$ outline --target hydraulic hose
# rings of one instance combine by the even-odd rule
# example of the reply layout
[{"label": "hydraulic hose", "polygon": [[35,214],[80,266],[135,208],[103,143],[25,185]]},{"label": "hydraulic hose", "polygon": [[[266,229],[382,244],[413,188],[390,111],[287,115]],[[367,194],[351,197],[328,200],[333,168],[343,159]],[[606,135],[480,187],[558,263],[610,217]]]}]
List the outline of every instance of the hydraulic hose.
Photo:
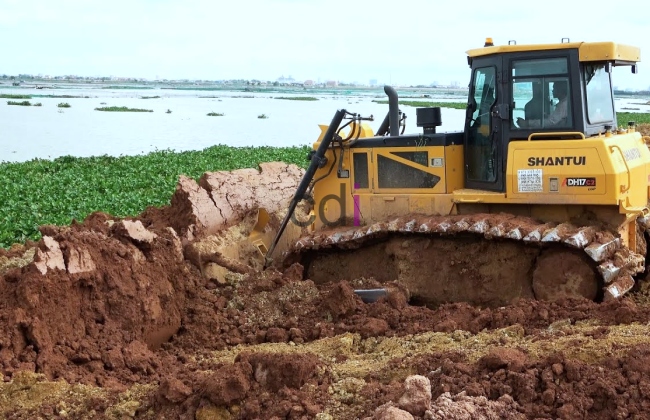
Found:
[{"label": "hydraulic hose", "polygon": [[337,110],[316,152],[311,157],[310,164],[305,173],[291,201],[287,212],[274,239],[269,248],[265,257],[265,268],[271,263],[271,256],[277,244],[296,208],[298,203],[302,200],[314,176],[317,169],[325,162],[325,154],[331,143],[338,128],[347,112],[345,109]]}]

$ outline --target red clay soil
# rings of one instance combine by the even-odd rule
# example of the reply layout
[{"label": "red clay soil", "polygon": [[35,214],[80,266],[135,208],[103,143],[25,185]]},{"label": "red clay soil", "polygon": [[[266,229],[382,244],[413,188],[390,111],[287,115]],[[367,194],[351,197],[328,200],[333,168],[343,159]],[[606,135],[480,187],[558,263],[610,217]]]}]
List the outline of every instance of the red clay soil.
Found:
[{"label": "red clay soil", "polygon": [[[538,301],[523,299],[504,307],[484,308],[465,303],[447,304],[434,309],[409,304],[407,291],[397,284],[389,285],[390,294],[376,303],[364,304],[353,289],[383,286],[372,279],[346,278],[325,285],[302,279],[303,267],[295,264],[283,271],[256,269],[247,259],[233,260],[227,254],[235,247],[239,256],[254,257],[233,240],[249,231],[260,197],[266,197],[263,205],[277,213],[285,207],[300,179],[301,170],[282,164],[265,164],[261,172],[248,170],[206,175],[199,183],[182,178],[169,207],[147,209],[140,217],[121,219],[95,212],[82,222],[63,227],[42,226],[43,240],[0,252],[0,261],[14,261],[36,246],[35,257],[19,267],[8,263],[0,268],[0,368],[5,382],[0,388],[0,411],[5,418],[92,418],[289,419],[596,418],[646,418],[650,416],[650,326],[650,308],[643,292],[620,300],[597,303],[585,300]],[[27,393],[54,384],[73,387],[56,400]],[[238,197],[214,192],[239,181]],[[33,403],[18,402],[21,396]]]}]

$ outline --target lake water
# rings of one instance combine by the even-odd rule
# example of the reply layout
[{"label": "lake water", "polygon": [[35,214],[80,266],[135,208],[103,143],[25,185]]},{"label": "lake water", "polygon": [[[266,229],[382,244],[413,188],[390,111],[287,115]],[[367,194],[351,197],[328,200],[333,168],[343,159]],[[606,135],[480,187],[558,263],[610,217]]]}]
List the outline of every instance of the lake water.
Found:
[{"label": "lake water", "polygon": [[[336,110],[343,109],[366,116],[374,115],[375,121],[369,123],[376,131],[388,110],[388,105],[376,103],[372,100],[387,99],[382,90],[370,91],[344,91],[291,93],[265,92],[178,90],[157,88],[137,90],[65,85],[56,89],[14,88],[0,85],[1,94],[84,96],[81,98],[48,98],[32,97],[31,103],[42,103],[41,107],[10,106],[6,104],[7,99],[0,99],[0,161],[21,162],[37,158],[52,159],[66,155],[81,157],[104,155],[116,156],[144,154],[157,150],[169,149],[177,151],[200,150],[218,144],[233,146],[292,146],[311,145],[321,132],[317,124],[329,124]],[[428,100],[442,102],[465,102],[467,97],[459,93],[440,91],[427,91],[431,98],[422,98],[423,94],[416,91],[398,91],[402,100]],[[465,112],[442,107],[442,126],[438,128],[438,132],[463,130]],[[416,125],[416,108],[400,105],[407,116],[406,132],[421,132]],[[100,112],[93,109],[104,106],[121,106],[150,109],[155,112]],[[636,98],[628,100],[617,100],[617,111],[631,103],[643,112],[650,110],[637,104],[648,100]],[[274,99],[289,96],[315,96],[319,101],[299,101]],[[68,102],[71,108],[57,108],[60,102]],[[210,112],[224,113],[219,117],[206,116]],[[142,99],[143,96],[161,96],[155,99]],[[257,118],[264,113],[268,118]]]}]

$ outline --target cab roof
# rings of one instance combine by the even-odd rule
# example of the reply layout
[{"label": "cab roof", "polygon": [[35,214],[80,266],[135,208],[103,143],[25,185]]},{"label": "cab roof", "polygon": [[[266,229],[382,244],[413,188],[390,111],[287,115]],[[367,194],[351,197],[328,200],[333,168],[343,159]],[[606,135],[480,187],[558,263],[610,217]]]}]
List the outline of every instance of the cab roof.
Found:
[{"label": "cab roof", "polygon": [[[611,42],[561,42],[563,43],[518,45],[514,44],[487,46],[481,48],[471,49],[466,52],[469,57],[477,57],[508,53],[539,51],[569,49],[577,49],[579,52],[579,61],[584,62],[595,62],[610,61],[620,65],[633,64],[640,61],[640,49],[633,46]],[[491,39],[487,39],[486,44],[491,43]]]}]

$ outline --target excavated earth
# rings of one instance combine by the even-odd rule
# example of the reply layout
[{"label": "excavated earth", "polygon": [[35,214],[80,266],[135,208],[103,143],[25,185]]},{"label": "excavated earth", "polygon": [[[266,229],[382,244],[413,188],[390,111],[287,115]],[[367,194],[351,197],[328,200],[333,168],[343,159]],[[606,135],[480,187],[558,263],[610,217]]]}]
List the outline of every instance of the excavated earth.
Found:
[{"label": "excavated earth", "polygon": [[622,299],[598,303],[586,300],[537,301],[523,298],[505,307],[481,307],[463,303],[426,307],[415,304],[400,285],[389,286],[390,294],[374,303],[363,303],[353,290],[380,286],[374,278],[339,278],[321,284],[302,279],[303,267],[295,263],[284,270],[266,268],[257,248],[244,240],[255,225],[258,206],[270,211],[269,233],[277,227],[304,171],[282,163],[267,163],[256,169],[206,173],[198,182],[181,176],[169,206],[144,210],[138,217],[122,219],[98,212],[68,226],[41,226],[42,241],[16,245],[0,253],[0,417],[10,419],[383,419],[400,419],[649,418],[650,414],[650,297],[644,285]]}]

